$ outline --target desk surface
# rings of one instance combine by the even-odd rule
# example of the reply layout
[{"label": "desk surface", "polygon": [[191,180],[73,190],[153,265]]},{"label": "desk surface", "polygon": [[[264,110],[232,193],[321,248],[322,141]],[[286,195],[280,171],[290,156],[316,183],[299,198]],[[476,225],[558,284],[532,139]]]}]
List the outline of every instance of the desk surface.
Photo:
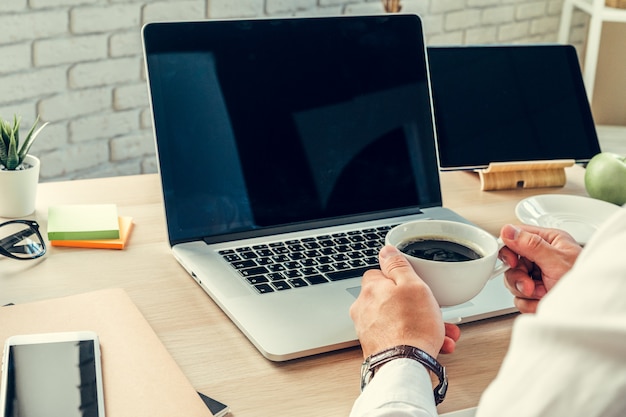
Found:
[{"label": "desk surface", "polygon": [[[133,216],[135,225],[127,248],[122,251],[49,247],[49,253],[40,261],[22,262],[0,258],[0,305],[32,301],[108,288],[125,288],[196,389],[228,404],[236,417],[282,415],[313,416],[347,416],[359,391],[360,348],[353,348],[283,363],[274,363],[264,359],[240,332],[173,258],[168,245],[158,175],[134,176],[40,184],[36,212],[31,216],[42,225],[42,234],[46,233],[48,205],[60,204],[117,203],[120,215]],[[447,399],[438,407],[441,413],[476,405],[482,391],[495,376],[507,348],[514,315],[464,325],[456,352],[451,355],[440,355],[439,359],[448,369],[450,385]],[[467,172],[446,172],[441,174],[444,204],[496,236],[504,223],[518,223],[513,210],[517,202],[531,195],[551,193],[585,195],[583,169],[576,166],[566,169],[568,181],[565,187],[482,192],[477,174]]]}]

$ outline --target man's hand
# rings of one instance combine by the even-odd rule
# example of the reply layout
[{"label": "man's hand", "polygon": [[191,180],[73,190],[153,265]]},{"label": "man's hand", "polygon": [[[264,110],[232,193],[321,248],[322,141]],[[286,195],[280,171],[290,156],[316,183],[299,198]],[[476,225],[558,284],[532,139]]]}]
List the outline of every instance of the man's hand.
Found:
[{"label": "man's hand", "polygon": [[563,275],[571,269],[582,249],[572,236],[565,231],[525,225],[505,225],[501,231],[501,238],[506,246],[501,249],[499,255],[500,259],[507,263],[511,268],[505,272],[505,284],[515,297],[515,305],[523,313],[535,312],[539,301],[558,281]]},{"label": "man's hand", "polygon": [[350,311],[365,357],[398,345],[411,345],[419,348],[436,358],[439,352],[451,353],[460,335],[458,326],[450,324],[444,325],[440,308],[427,285],[419,278],[402,253],[392,246],[385,246],[379,253],[380,270],[370,270],[365,273],[362,282],[360,295],[351,307]]}]

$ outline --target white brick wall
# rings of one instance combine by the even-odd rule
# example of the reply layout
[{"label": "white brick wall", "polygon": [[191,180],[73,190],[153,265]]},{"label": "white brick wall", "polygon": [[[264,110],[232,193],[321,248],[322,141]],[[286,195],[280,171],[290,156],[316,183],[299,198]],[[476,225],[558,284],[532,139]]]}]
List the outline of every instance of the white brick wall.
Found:
[{"label": "white brick wall", "polygon": [[[381,0],[0,0],[0,116],[11,119],[14,112],[22,115],[24,128],[31,124],[37,115],[51,123],[42,133],[31,151],[42,159],[41,181],[157,172],[141,49],[140,29],[144,23],[161,20],[277,16],[292,16],[381,13],[383,9]],[[423,17],[428,44],[455,44],[555,42],[563,0],[402,0],[403,12],[419,13]],[[586,18],[576,16],[571,40],[578,43],[585,37]]]}]

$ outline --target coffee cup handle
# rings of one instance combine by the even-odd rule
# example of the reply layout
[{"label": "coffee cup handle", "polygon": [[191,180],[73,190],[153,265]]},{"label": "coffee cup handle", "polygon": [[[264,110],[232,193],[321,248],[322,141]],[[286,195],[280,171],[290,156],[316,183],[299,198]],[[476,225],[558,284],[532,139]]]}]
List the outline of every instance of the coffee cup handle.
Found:
[{"label": "coffee cup handle", "polygon": [[[498,260],[490,277],[490,279],[492,279],[500,275],[509,269],[510,269],[510,266],[506,263]],[[499,238],[497,239],[498,247],[498,251],[504,247],[505,245],[503,241]]]}]

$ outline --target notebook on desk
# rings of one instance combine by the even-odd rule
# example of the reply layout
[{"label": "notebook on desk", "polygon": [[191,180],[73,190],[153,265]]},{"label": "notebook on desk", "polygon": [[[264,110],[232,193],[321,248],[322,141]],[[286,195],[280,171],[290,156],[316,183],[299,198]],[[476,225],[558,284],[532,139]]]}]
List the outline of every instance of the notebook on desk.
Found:
[{"label": "notebook on desk", "polygon": [[[359,292],[362,272],[377,266],[377,254],[389,227],[408,220],[433,218],[467,221],[442,205],[427,66],[420,18],[414,15],[390,15],[150,23],[143,28],[143,41],[169,240],[174,256],[267,359],[281,361],[356,345],[358,341],[348,311]],[[500,280],[493,280],[484,293],[465,305],[444,311],[445,318],[471,320],[513,311],[512,299]]]}]

